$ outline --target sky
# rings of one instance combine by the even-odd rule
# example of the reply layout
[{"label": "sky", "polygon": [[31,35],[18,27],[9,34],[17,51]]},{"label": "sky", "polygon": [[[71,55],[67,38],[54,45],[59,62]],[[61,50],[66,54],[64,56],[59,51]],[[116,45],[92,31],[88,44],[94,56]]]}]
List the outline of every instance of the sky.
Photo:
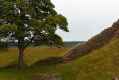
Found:
[{"label": "sky", "polygon": [[67,18],[69,25],[68,25],[70,32],[65,32],[58,30],[57,33],[63,37],[64,41],[86,41],[95,35],[99,33],[106,28],[111,26],[113,22],[117,21],[119,17],[119,0],[52,0],[52,1],[55,5],[56,9],[58,12],[58,13],[63,15]]}]

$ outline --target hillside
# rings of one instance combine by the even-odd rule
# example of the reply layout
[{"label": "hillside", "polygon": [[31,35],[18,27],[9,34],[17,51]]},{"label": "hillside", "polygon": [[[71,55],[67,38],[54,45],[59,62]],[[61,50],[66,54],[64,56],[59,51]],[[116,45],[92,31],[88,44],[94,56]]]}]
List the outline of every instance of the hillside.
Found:
[{"label": "hillside", "polygon": [[66,53],[64,57],[65,60],[71,60],[79,57],[87,54],[94,50],[95,50],[104,46],[110,42],[116,35],[119,35],[119,20],[116,22],[110,27],[106,29],[99,34],[93,37],[86,42],[80,45],[78,45],[73,48]]},{"label": "hillside", "polygon": [[[61,67],[59,65],[59,70],[60,68],[62,69],[64,68],[64,70],[66,69],[68,70],[64,71],[65,72],[67,71],[72,77],[70,77],[69,80],[112,80],[112,78],[118,77],[119,79],[119,38],[117,38],[113,39],[108,45],[106,45],[103,47],[99,49],[95,50],[87,55],[80,58],[76,60],[71,63],[70,63],[63,65],[63,67]],[[68,75],[66,74],[63,75],[67,75],[67,78],[68,78]],[[68,80],[68,79],[64,79],[64,80]]]}]

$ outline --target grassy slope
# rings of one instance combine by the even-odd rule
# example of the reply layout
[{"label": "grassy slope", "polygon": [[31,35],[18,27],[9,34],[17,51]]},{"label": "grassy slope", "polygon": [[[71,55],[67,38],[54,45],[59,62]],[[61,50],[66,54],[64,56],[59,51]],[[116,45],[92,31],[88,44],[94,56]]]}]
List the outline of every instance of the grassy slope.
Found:
[{"label": "grassy slope", "polygon": [[113,40],[109,45],[107,45],[104,47],[100,49],[94,51],[90,54],[86,56],[83,57],[75,62],[74,61],[74,65],[77,65],[80,70],[79,70],[77,78],[79,78],[81,80],[112,80],[112,77],[119,77],[119,67],[118,69],[119,65],[119,40],[117,39]]},{"label": "grassy slope", "polygon": [[40,69],[40,72],[49,72],[59,74],[63,79],[64,80],[112,80],[113,77],[119,77],[119,39],[114,39],[111,43],[100,49],[96,50],[92,52],[91,53],[91,54],[81,57],[81,58],[74,61],[70,63],[64,64],[54,65],[46,66],[48,65],[44,66],[42,65],[36,68],[35,67],[33,68],[36,69],[36,73],[35,70],[34,70],[34,74],[37,73],[38,72],[39,73],[38,69]]},{"label": "grassy slope", "polygon": [[[59,69],[62,69],[64,68],[64,70],[61,71],[65,71],[63,73],[64,76],[65,74],[65,80],[112,80],[113,77],[119,77],[119,39],[114,39],[111,43],[100,49],[96,50],[92,52],[91,53],[91,54],[84,56],[69,64],[65,65],[62,66],[64,67],[62,68],[60,66]],[[69,76],[70,75],[72,76]]]},{"label": "grassy slope", "polygon": [[1,69],[0,72],[0,80],[32,80],[32,76],[34,75],[47,74],[55,74],[61,77],[62,79],[63,80],[112,80],[113,77],[119,77],[119,39],[114,39],[111,43],[107,45],[100,49],[98,49],[94,51],[89,54],[78,59],[69,63],[63,64],[57,64],[59,65],[52,64],[48,64],[42,65],[38,64],[26,69],[22,71],[18,71],[14,69]]}]

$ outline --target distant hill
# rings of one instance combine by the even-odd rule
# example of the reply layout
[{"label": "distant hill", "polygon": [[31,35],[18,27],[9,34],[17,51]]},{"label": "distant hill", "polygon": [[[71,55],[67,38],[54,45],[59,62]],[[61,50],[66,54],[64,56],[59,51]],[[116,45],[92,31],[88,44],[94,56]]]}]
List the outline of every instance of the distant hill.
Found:
[{"label": "distant hill", "polygon": [[65,41],[64,43],[64,47],[73,47],[77,45],[77,44],[80,45],[86,42],[84,41]]},{"label": "distant hill", "polygon": [[[76,46],[78,43],[80,45],[81,44],[85,42],[86,41],[65,41],[63,47],[70,48]],[[6,44],[8,44],[8,47],[17,47],[15,46],[16,44],[17,43],[10,42]],[[47,47],[49,46],[43,45],[40,47]],[[2,43],[1,46],[3,46]]]}]

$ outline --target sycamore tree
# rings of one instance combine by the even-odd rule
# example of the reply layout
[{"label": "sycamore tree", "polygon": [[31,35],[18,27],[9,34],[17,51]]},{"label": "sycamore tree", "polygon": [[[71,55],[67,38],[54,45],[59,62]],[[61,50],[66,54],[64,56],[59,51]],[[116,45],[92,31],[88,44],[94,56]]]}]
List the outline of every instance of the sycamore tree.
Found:
[{"label": "sycamore tree", "polygon": [[51,0],[0,0],[0,39],[8,40],[8,42],[11,38],[13,42],[15,42],[17,47],[19,51],[18,62],[19,67],[23,67],[24,63],[24,58],[23,60],[24,55],[24,51],[29,45],[33,45],[33,44],[37,43],[40,45],[44,44],[51,45],[62,45],[63,43],[63,42],[62,38],[58,35],[56,34],[56,30],[59,29],[63,30],[64,31],[68,32],[68,28],[67,27],[68,23],[66,18],[60,14],[57,13],[54,8],[56,7],[52,4]]}]

